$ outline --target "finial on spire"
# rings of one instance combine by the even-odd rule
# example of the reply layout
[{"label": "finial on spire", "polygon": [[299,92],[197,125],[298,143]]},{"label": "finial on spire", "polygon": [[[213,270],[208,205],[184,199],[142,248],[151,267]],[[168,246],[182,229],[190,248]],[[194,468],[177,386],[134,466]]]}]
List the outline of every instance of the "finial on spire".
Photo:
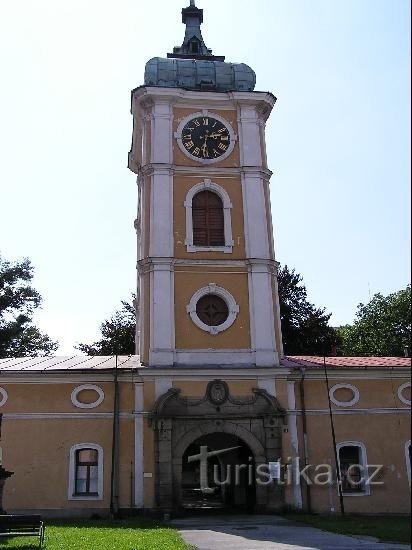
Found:
[{"label": "finial on spire", "polygon": [[200,27],[203,21],[203,10],[198,8],[195,3],[195,0],[190,0],[190,5],[187,7],[182,9],[182,21],[186,26],[185,36],[182,46],[173,48],[173,53],[167,53],[168,58],[174,58],[197,59],[207,60],[224,61],[224,56],[214,56],[211,49],[208,49],[203,39]]}]

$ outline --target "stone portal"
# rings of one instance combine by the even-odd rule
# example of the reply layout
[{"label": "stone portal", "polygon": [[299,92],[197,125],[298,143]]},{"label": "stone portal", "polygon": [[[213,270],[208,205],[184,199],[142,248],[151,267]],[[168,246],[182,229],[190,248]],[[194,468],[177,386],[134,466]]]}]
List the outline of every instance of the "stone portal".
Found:
[{"label": "stone portal", "polygon": [[[156,504],[163,512],[182,511],[191,498],[194,503],[202,501],[225,506],[248,506],[259,512],[280,510],[283,503],[282,487],[274,482],[264,484],[256,482],[256,472],[265,471],[265,465],[281,458],[282,425],[285,413],[275,398],[262,389],[253,389],[251,395],[246,397],[232,396],[226,382],[222,380],[215,380],[208,383],[205,395],[201,398],[182,397],[179,389],[173,388],[158,399],[151,413],[151,422],[155,431],[156,459]],[[203,453],[208,453],[208,476],[210,495],[199,485],[198,498],[188,494],[187,489],[195,489],[195,484],[200,481],[200,458],[188,463],[188,457],[200,452],[203,447]],[[218,470],[218,483],[226,479],[227,465],[232,465],[232,479],[223,489],[213,478],[213,471]],[[238,481],[235,485],[236,467],[244,463],[244,468],[237,469]]]}]

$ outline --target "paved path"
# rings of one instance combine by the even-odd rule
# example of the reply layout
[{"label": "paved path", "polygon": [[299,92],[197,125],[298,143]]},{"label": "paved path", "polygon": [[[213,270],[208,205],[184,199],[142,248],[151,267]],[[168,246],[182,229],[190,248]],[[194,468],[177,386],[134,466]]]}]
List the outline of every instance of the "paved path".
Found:
[{"label": "paved path", "polygon": [[188,518],[176,519],[169,523],[178,528],[185,541],[200,550],[343,550],[399,550],[409,549],[411,546],[376,542],[373,538],[360,538],[330,533],[298,523],[291,522],[279,516],[259,515],[241,515],[237,516],[199,516]]}]

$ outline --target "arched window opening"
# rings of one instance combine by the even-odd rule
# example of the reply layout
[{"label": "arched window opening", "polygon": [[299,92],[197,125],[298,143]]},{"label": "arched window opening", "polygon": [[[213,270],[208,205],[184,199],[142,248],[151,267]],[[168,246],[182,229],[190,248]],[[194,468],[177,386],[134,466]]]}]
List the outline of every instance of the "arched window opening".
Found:
[{"label": "arched window opening", "polygon": [[193,197],[192,207],[193,225],[193,245],[198,246],[225,246],[224,219],[224,212],[222,200],[216,193],[206,190],[198,193]]},{"label": "arched window opening", "polygon": [[103,497],[103,450],[100,445],[93,443],[81,443],[75,445],[70,449],[69,456],[69,472],[68,495],[68,500],[101,500]]},{"label": "arched window opening", "polygon": [[98,452],[96,449],[84,448],[76,451],[76,462],[75,485],[75,495],[98,496]]},{"label": "arched window opening", "polygon": [[370,486],[367,482],[368,478],[368,466],[365,446],[359,442],[343,442],[338,444],[338,459],[340,474],[342,491],[343,495],[350,496],[370,495]]}]

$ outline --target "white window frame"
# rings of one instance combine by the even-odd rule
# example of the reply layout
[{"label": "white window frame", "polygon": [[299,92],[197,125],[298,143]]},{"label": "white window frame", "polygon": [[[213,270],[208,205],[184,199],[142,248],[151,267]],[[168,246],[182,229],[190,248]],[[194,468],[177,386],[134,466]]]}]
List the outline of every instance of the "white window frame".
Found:
[{"label": "white window frame", "polygon": [[405,455],[406,467],[408,480],[409,484],[409,488],[411,488],[411,467],[409,455],[409,448],[411,444],[411,440],[407,440],[409,441],[406,441],[404,449]]},{"label": "white window frame", "polygon": [[[103,495],[104,481],[103,477],[104,471],[103,461],[104,457],[103,449],[100,445],[93,443],[80,443],[72,446],[69,453],[68,491],[68,500],[103,500]],[[98,454],[98,486],[97,495],[75,495],[76,457],[76,452],[84,449],[90,449],[97,450]]]},{"label": "white window frame", "polygon": [[6,390],[4,388],[0,387],[0,407],[2,407],[7,402],[8,398],[8,394]]},{"label": "white window frame", "polygon": [[[213,283],[209,283],[208,285],[200,289],[194,293],[189,303],[186,307],[187,312],[196,326],[212,335],[216,335],[230,327],[234,323],[239,312],[239,308],[233,296],[225,289]],[[198,316],[196,310],[196,305],[201,297],[211,294],[221,297],[226,302],[228,309],[228,316],[225,322],[216,326],[210,326],[205,324]]]},{"label": "white window frame", "polygon": [[[103,401],[105,397],[104,392],[99,386],[90,384],[86,384],[75,387],[71,393],[71,401],[74,406],[78,408],[87,409],[92,409],[98,407]],[[94,402],[89,403],[85,403],[78,400],[78,396],[81,392],[86,390],[91,390],[96,392],[98,396]]]},{"label": "white window frame", "polygon": [[[336,384],[330,388],[329,393],[330,399],[336,406],[341,407],[350,407],[354,405],[359,401],[360,395],[358,388],[351,384],[347,383],[340,383]],[[335,392],[340,389],[350,389],[353,393],[353,398],[348,401],[341,401],[335,398]]]},{"label": "white window frame", "polygon": [[409,406],[411,406],[411,400],[408,400],[403,394],[403,392],[406,388],[411,387],[411,382],[405,382],[399,386],[397,392],[399,400],[403,403]]},{"label": "white window frame", "polygon": [[[369,475],[368,468],[368,464],[366,447],[364,443],[359,441],[345,441],[338,443],[336,447],[338,460],[339,472],[339,477],[341,480],[340,457],[339,452],[341,448],[349,446],[358,447],[360,450],[361,465],[363,470],[361,475],[366,476],[367,480]],[[351,493],[353,492],[348,493],[342,492],[342,495],[346,497],[360,497],[369,496],[371,492],[370,489],[370,485],[367,481],[363,481],[363,492]]]},{"label": "white window frame", "polygon": [[[227,192],[224,188],[208,179],[204,179],[203,181],[193,186],[188,192],[185,199],[184,204],[186,211],[186,235],[185,244],[188,252],[217,252],[232,253],[234,243],[232,236],[231,211],[233,205]],[[219,196],[223,204],[224,226],[224,234],[225,246],[196,246],[193,242],[193,199],[198,193],[206,190],[213,192]]]}]

